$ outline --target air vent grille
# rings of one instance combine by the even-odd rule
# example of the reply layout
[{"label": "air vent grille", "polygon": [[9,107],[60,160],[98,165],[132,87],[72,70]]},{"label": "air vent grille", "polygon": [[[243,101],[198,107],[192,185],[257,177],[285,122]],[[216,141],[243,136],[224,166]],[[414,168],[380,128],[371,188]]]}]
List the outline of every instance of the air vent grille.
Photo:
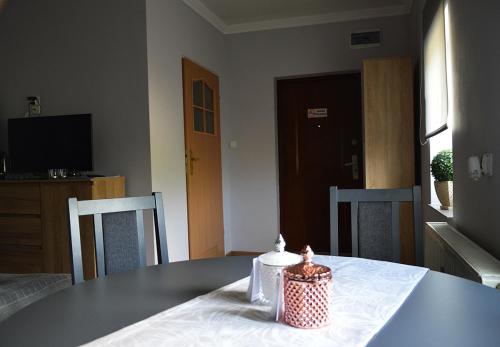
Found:
[{"label": "air vent grille", "polygon": [[351,33],[351,37],[350,42],[351,48],[365,48],[369,47],[380,46],[381,42],[381,30],[371,30],[369,31],[355,32]]}]

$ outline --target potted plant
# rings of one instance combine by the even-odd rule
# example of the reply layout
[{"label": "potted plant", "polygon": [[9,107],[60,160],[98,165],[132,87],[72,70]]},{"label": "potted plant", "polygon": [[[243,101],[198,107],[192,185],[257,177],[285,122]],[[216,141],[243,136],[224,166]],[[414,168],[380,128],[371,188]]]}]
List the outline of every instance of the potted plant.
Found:
[{"label": "potted plant", "polygon": [[441,204],[441,209],[446,210],[453,206],[452,199],[453,201],[453,158],[451,150],[443,150],[434,157],[431,163],[431,172],[436,182],[434,182],[436,193]]}]

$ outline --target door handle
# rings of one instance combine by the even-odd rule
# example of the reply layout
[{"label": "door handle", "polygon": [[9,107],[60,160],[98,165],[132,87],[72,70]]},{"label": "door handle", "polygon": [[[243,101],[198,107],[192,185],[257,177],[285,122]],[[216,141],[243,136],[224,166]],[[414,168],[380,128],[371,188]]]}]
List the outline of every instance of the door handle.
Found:
[{"label": "door handle", "polygon": [[187,152],[185,156],[186,160],[186,172],[189,172],[190,176],[194,174],[194,162],[200,160],[200,158],[196,157],[193,156],[192,150],[189,150],[188,153]]},{"label": "door handle", "polygon": [[353,180],[358,180],[359,178],[359,171],[358,160],[358,156],[356,155],[352,155],[352,172]]},{"label": "door handle", "polygon": [[353,180],[357,180],[359,179],[359,175],[358,156],[356,155],[352,155],[352,161],[350,162],[344,163],[344,166],[347,167],[352,167],[352,176]]}]

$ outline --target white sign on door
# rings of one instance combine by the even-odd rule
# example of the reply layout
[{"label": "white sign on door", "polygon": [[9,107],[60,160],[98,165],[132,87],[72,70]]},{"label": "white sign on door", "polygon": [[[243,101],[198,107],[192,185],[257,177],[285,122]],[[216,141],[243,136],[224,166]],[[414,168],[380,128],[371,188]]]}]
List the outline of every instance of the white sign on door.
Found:
[{"label": "white sign on door", "polygon": [[307,110],[307,117],[310,118],[324,118],[328,117],[328,109],[326,108],[313,108]]}]

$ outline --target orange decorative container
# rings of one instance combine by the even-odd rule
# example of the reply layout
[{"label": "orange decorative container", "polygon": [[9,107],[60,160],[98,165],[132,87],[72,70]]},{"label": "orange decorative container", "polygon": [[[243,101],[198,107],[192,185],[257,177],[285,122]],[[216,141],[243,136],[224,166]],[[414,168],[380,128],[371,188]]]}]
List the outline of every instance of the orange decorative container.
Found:
[{"label": "orange decorative container", "polygon": [[331,301],[332,285],[332,273],[329,267],[312,263],[312,258],[314,254],[310,247],[306,246],[301,252],[305,261],[301,263],[287,267],[283,270],[284,286],[284,321],[288,324],[295,327],[308,329],[326,326],[330,323],[330,314],[329,310]]}]

